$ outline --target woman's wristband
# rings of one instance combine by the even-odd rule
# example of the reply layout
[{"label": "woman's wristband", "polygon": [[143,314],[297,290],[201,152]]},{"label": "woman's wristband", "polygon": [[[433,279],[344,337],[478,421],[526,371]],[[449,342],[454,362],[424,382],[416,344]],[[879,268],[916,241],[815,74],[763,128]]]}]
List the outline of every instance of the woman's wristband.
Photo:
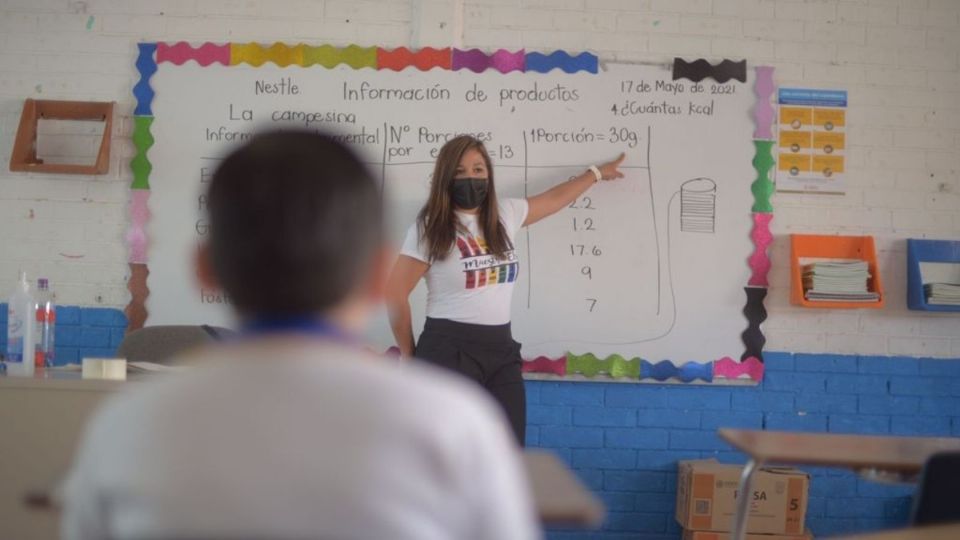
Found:
[{"label": "woman's wristband", "polygon": [[590,165],[588,169],[593,174],[595,178],[595,182],[599,182],[603,179],[602,175],[598,167],[594,165]]}]

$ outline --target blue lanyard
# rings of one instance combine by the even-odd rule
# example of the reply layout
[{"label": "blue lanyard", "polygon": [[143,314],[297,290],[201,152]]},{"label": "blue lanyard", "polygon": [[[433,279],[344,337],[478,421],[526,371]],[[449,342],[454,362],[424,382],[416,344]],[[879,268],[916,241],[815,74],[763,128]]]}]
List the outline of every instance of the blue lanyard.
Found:
[{"label": "blue lanyard", "polygon": [[344,342],[355,343],[354,338],[327,321],[311,317],[301,316],[290,316],[288,317],[255,317],[241,327],[241,335],[246,337],[279,334],[302,334]]}]

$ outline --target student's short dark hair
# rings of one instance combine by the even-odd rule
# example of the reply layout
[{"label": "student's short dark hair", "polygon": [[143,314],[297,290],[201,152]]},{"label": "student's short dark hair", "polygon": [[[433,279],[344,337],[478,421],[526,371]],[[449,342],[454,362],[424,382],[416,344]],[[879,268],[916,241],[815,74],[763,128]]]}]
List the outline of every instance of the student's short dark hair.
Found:
[{"label": "student's short dark hair", "polygon": [[383,213],[381,195],[373,176],[352,151],[329,136],[309,132],[288,131],[266,133],[256,136],[226,157],[214,174],[207,196],[210,227],[209,239],[213,271],[238,312],[244,315],[291,316],[321,313],[337,305],[367,276],[371,262],[382,241]]}]

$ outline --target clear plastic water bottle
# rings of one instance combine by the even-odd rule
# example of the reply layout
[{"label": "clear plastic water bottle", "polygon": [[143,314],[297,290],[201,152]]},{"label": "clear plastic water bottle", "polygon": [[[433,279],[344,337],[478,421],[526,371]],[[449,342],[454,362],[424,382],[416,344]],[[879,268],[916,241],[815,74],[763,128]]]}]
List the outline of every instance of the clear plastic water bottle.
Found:
[{"label": "clear plastic water bottle", "polygon": [[34,372],[35,344],[35,318],[36,304],[25,272],[21,272],[20,279],[9,299],[8,306],[6,369],[8,375],[27,376],[32,376]]},{"label": "clear plastic water bottle", "polygon": [[45,278],[39,278],[38,283],[36,299],[37,308],[36,315],[35,341],[36,345],[35,354],[35,368],[43,368],[53,366],[55,359],[55,335],[56,313],[53,293],[49,287],[49,281]]}]

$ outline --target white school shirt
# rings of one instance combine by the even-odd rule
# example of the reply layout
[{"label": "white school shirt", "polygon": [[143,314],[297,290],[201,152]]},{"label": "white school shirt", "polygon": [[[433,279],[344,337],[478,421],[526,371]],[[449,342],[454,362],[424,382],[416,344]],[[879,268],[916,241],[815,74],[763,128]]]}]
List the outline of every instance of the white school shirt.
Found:
[{"label": "white school shirt", "polygon": [[355,348],[313,338],[276,336],[222,346],[195,359],[204,366],[128,385],[123,393],[110,399],[89,424],[72,469],[62,489],[62,537],[68,540],[114,538],[180,538],[461,540],[535,539],[540,537],[518,449],[499,410],[477,385],[425,366],[409,365],[402,368]]},{"label": "white school shirt", "polygon": [[477,215],[456,212],[466,232],[458,231],[455,244],[444,259],[430,262],[428,255],[426,243],[421,240],[416,222],[409,228],[400,253],[431,265],[424,276],[428,290],[426,312],[428,317],[482,325],[502,325],[510,322],[512,292],[520,270],[519,258],[514,248],[516,235],[526,218],[529,210],[527,199],[506,198],[498,201],[499,214],[511,246],[502,259],[491,254],[479,227]]}]

